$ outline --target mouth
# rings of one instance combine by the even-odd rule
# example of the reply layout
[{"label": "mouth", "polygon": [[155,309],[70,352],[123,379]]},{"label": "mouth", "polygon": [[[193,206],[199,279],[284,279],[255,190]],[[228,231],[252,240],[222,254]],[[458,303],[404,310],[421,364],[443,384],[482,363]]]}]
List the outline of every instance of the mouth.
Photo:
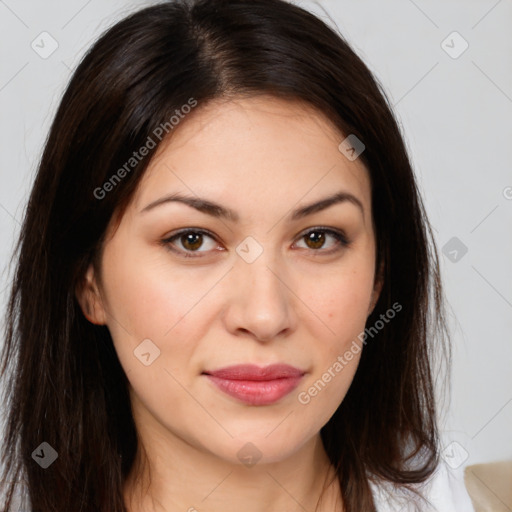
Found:
[{"label": "mouth", "polygon": [[202,372],[214,385],[222,392],[244,403],[252,405],[268,405],[278,401],[298,386],[305,372],[292,366],[284,364],[275,364],[264,367],[260,367],[253,365],[238,365],[222,368],[218,370]]}]

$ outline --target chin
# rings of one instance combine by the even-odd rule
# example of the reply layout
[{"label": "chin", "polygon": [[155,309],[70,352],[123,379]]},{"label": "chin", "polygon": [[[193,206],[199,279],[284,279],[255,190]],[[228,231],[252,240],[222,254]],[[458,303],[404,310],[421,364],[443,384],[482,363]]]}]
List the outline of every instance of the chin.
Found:
[{"label": "chin", "polygon": [[277,463],[285,460],[301,449],[305,445],[308,440],[298,433],[296,437],[288,434],[284,436],[276,432],[269,435],[270,430],[263,432],[260,430],[253,433],[247,432],[243,435],[238,435],[233,439],[227,441],[227,453],[224,449],[222,453],[218,455],[229,463],[240,464],[248,466]]}]

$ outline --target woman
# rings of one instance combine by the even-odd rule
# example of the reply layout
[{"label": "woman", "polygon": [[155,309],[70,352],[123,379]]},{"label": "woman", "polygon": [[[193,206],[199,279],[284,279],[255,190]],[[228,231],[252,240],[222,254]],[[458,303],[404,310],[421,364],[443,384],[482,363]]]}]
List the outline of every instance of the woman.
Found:
[{"label": "woman", "polygon": [[112,27],[95,43],[74,73],[54,120],[29,201],[17,249],[18,259],[9,303],[2,373],[7,388],[8,418],[4,447],[5,481],[24,480],[31,511],[305,510],[328,511],[435,510],[472,510],[463,488],[456,498],[440,458],[433,384],[433,354],[448,354],[436,249],[399,129],[384,95],[371,73],[342,38],[313,15],[282,0],[197,0],[167,2],[138,11]]}]

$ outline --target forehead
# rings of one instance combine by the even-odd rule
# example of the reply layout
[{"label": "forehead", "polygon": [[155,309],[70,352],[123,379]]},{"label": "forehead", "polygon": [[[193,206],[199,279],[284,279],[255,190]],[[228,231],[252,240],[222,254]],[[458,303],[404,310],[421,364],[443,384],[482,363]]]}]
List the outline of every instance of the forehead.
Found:
[{"label": "forehead", "polygon": [[267,208],[271,202],[282,206],[298,202],[303,197],[305,203],[341,188],[359,197],[370,208],[370,188],[369,173],[360,159],[351,161],[337,148],[345,136],[324,115],[307,104],[265,96],[216,100],[204,105],[198,105],[191,113],[186,115],[162,143],[140,182],[132,202],[138,212],[150,201],[167,192],[179,191],[237,203],[242,207],[248,201],[259,202]]}]

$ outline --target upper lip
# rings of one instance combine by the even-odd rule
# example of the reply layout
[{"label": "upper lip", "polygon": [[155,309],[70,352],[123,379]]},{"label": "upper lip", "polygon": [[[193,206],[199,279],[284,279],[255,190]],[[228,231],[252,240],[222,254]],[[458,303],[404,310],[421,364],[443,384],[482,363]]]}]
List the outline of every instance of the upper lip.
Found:
[{"label": "upper lip", "polygon": [[210,371],[206,371],[202,373],[220,378],[232,380],[241,380],[266,381],[284,378],[298,377],[303,376],[305,372],[293,366],[285,364],[274,364],[262,367],[250,364],[241,364]]}]

